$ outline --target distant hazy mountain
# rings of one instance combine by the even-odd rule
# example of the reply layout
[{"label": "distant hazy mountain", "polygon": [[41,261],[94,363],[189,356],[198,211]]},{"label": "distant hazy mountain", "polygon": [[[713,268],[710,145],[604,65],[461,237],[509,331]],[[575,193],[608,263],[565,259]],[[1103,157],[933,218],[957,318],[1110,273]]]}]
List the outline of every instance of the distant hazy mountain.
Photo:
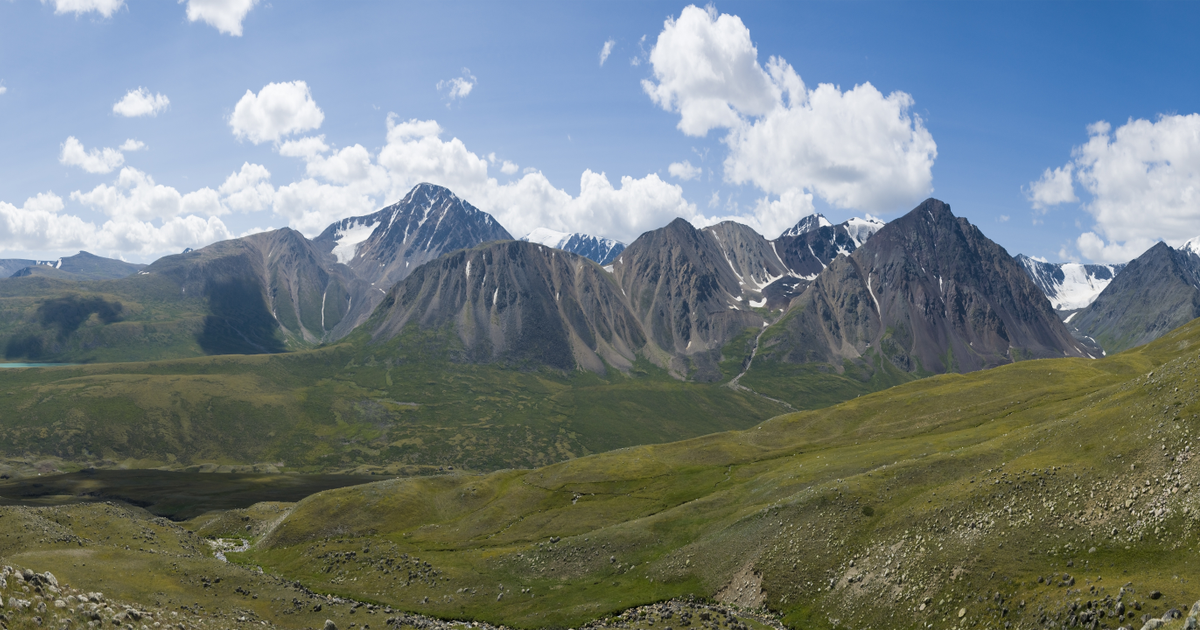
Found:
[{"label": "distant hazy mountain", "polygon": [[1107,353],[1112,354],[1153,340],[1200,315],[1200,257],[1197,239],[1193,239],[1178,250],[1160,242],[1124,267],[1087,308],[1071,315],[1067,320],[1068,326],[1077,336],[1093,340]]},{"label": "distant hazy mountain", "polygon": [[1069,311],[1084,308],[1092,303],[1126,265],[1124,264],[1106,264],[1054,263],[1039,261],[1021,254],[1016,257],[1035,284],[1045,293],[1054,308],[1059,311]]},{"label": "distant hazy mountain", "polygon": [[839,371],[845,361],[857,362],[871,372],[881,358],[910,373],[967,372],[1034,357],[1086,356],[1018,262],[966,220],[953,215],[948,205],[931,198],[908,214],[887,224],[848,256],[835,259],[813,281],[782,321],[763,334],[757,369],[769,369],[769,363],[824,363]]},{"label": "distant hazy mountain", "polygon": [[559,232],[545,228],[538,228],[521,238],[521,240],[540,244],[583,256],[601,265],[608,265],[626,248],[623,243],[611,239],[579,233],[569,233]]},{"label": "distant hazy mountain", "polygon": [[500,363],[518,367],[547,366],[563,370],[585,369],[604,374],[607,364],[622,368],[629,368],[647,341],[638,320],[629,309],[619,287],[605,270],[588,259],[554,248],[523,241],[503,241],[451,253],[422,266],[390,290],[376,312],[363,327],[376,344],[403,334],[410,324],[421,330],[452,330],[463,350],[459,360],[480,363]]},{"label": "distant hazy mountain", "polygon": [[0,277],[18,277],[34,275],[73,280],[99,280],[125,278],[147,266],[93,255],[83,250],[79,254],[50,261],[16,260],[0,260]]}]

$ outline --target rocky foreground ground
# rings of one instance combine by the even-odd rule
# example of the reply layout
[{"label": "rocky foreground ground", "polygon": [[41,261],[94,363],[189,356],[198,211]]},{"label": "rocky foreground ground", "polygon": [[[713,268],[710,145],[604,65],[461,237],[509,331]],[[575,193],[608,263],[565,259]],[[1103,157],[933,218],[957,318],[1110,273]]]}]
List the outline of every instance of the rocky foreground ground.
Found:
[{"label": "rocky foreground ground", "polygon": [[[200,605],[169,607],[114,599],[101,592],[86,592],[61,582],[50,571],[38,572],[28,568],[4,566],[0,570],[0,630],[51,628],[62,630],[81,628],[122,628],[126,630],[296,627],[290,624],[281,626],[251,614],[238,614],[220,610],[206,610]],[[712,630],[787,630],[774,615],[764,610],[751,610],[692,599],[671,601],[629,609],[617,615],[589,623],[579,630],[604,630],[610,628],[625,630],[672,630],[672,626]],[[309,592],[305,606],[318,613],[326,607],[352,614],[361,610],[360,622],[342,622],[341,628],[368,630],[372,627],[421,630],[510,630],[504,627],[479,622],[446,620],[396,611],[391,608]],[[338,622],[328,619],[314,627],[324,630],[339,630]]]}]

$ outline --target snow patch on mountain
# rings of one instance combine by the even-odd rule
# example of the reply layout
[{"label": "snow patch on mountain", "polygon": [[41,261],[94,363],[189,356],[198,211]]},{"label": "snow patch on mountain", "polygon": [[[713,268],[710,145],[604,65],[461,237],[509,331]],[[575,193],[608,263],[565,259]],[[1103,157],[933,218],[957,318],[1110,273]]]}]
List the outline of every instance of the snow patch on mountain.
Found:
[{"label": "snow patch on mountain", "polygon": [[1090,305],[1125,266],[1125,264],[1111,264],[1107,265],[1072,263],[1053,263],[1037,260],[1024,255],[1017,255],[1017,260],[1034,282],[1046,295],[1054,309],[1064,311],[1080,309]]},{"label": "snow patch on mountain", "polygon": [[885,224],[885,222],[868,214],[867,218],[861,218],[855,217],[850,219],[843,224],[849,235],[855,243],[856,247],[861,247],[864,242],[882,228]]},{"label": "snow patch on mountain", "polygon": [[357,246],[368,238],[377,226],[375,221],[351,221],[339,226],[334,236],[335,244],[332,251],[339,263],[346,264],[350,262],[356,254]]},{"label": "snow patch on mountain", "polygon": [[570,238],[572,234],[553,230],[546,228],[537,228],[525,236],[520,240],[541,244],[548,247],[560,249]]}]

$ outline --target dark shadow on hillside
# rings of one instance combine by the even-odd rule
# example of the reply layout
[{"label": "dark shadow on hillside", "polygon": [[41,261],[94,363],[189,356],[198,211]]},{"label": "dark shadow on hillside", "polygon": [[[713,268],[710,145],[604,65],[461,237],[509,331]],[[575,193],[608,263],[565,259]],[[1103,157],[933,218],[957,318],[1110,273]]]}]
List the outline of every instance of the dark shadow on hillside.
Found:
[{"label": "dark shadow on hillside", "polygon": [[37,335],[31,334],[25,334],[11,337],[6,344],[5,353],[5,359],[27,358],[34,361],[44,358],[46,356],[43,342]]},{"label": "dark shadow on hillside", "polygon": [[204,329],[197,337],[198,344],[206,354],[259,354],[285,352],[285,346],[277,334],[277,325],[262,294],[254,285],[234,279],[210,281],[206,287],[210,314],[205,318]]},{"label": "dark shadow on hillside", "polygon": [[116,500],[147,509],[150,513],[178,521],[190,519],[209,511],[245,508],[262,501],[295,502],[317,492],[348,486],[385,480],[388,476],[341,475],[296,475],[249,473],[197,473],[154,470],[87,470],[79,472],[52,476],[0,481],[0,505],[18,505],[37,507]]},{"label": "dark shadow on hillside", "polygon": [[57,327],[60,340],[64,339],[76,330],[94,314],[106,325],[119,321],[123,307],[120,302],[109,302],[99,297],[90,297],[82,298],[76,295],[69,295],[64,297],[46,300],[38,307],[37,314],[39,322],[44,328]]}]

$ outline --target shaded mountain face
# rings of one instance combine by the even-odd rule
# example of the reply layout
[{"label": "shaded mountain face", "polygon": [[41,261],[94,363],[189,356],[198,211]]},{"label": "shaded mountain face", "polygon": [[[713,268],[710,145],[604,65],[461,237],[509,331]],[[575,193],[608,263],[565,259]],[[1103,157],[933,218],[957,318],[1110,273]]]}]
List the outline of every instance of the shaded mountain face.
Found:
[{"label": "shaded mountain face", "polygon": [[883,359],[909,373],[969,372],[1026,358],[1086,356],[1084,349],[1070,336],[1043,295],[1018,262],[966,220],[953,216],[947,204],[931,198],[903,217],[889,223],[849,256],[834,259],[797,301],[784,319],[763,335],[759,369],[771,363],[826,363],[840,370],[846,360],[870,367]]},{"label": "shaded mountain face", "polygon": [[400,201],[371,215],[348,218],[331,225],[314,240],[318,248],[335,256],[337,260],[349,266],[358,276],[385,292],[421,265],[447,252],[471,248],[482,243],[499,240],[512,240],[512,236],[491,216],[459,198],[446,188],[429,184],[418,184]]},{"label": "shaded mountain face", "polygon": [[615,240],[578,233],[569,233],[559,232],[545,228],[539,228],[520,239],[524,241],[532,242],[559,249],[585,257],[603,266],[611,263],[625,248],[625,244]]},{"label": "shaded mountain face", "polygon": [[37,275],[67,280],[102,280],[123,278],[132,275],[147,266],[143,264],[129,263],[124,261],[97,256],[83,250],[76,255],[51,261],[0,260],[0,273],[18,265],[21,265],[4,276],[19,277]]},{"label": "shaded mountain face", "polygon": [[413,323],[423,329],[452,330],[462,348],[461,360],[478,363],[500,363],[517,367],[548,366],[562,370],[585,369],[604,374],[607,364],[627,370],[648,342],[638,318],[630,311],[613,277],[591,260],[556,249],[523,241],[501,241],[450,254],[417,268],[410,276],[390,290],[376,312],[362,327],[376,344],[403,334]]},{"label": "shaded mountain face", "polygon": [[1066,322],[1072,332],[1086,341],[1093,341],[1110,355],[1151,341],[1200,315],[1200,256],[1190,248],[1175,249],[1160,241],[1136,259],[1128,263],[1089,306],[1069,317]]},{"label": "shaded mountain face", "polygon": [[208,311],[199,340],[201,347],[209,354],[277,352],[286,349],[287,342],[308,344],[337,339],[349,333],[357,322],[369,315],[371,304],[366,296],[372,289],[349,269],[294,230],[285,228],[218,243],[186,253],[162,258],[143,270],[142,274],[164,277],[178,286],[180,298],[199,297],[207,301]]},{"label": "shaded mountain face", "polygon": [[1070,311],[1083,308],[1091,304],[1125,266],[1125,264],[1108,264],[1052,263],[1035,260],[1020,253],[1016,258],[1034,282],[1043,292],[1051,302],[1052,306],[1059,311]]},{"label": "shaded mountain face", "polygon": [[[765,323],[764,317],[753,311],[743,296],[743,281],[734,270],[736,265],[727,258],[716,238],[695,228],[684,219],[676,219],[666,227],[643,234],[622,253],[612,265],[613,273],[647,334],[656,346],[667,353],[664,359],[672,373],[702,381],[719,379],[720,347],[748,327],[761,328]],[[731,228],[727,235],[733,234],[741,231]]]}]

